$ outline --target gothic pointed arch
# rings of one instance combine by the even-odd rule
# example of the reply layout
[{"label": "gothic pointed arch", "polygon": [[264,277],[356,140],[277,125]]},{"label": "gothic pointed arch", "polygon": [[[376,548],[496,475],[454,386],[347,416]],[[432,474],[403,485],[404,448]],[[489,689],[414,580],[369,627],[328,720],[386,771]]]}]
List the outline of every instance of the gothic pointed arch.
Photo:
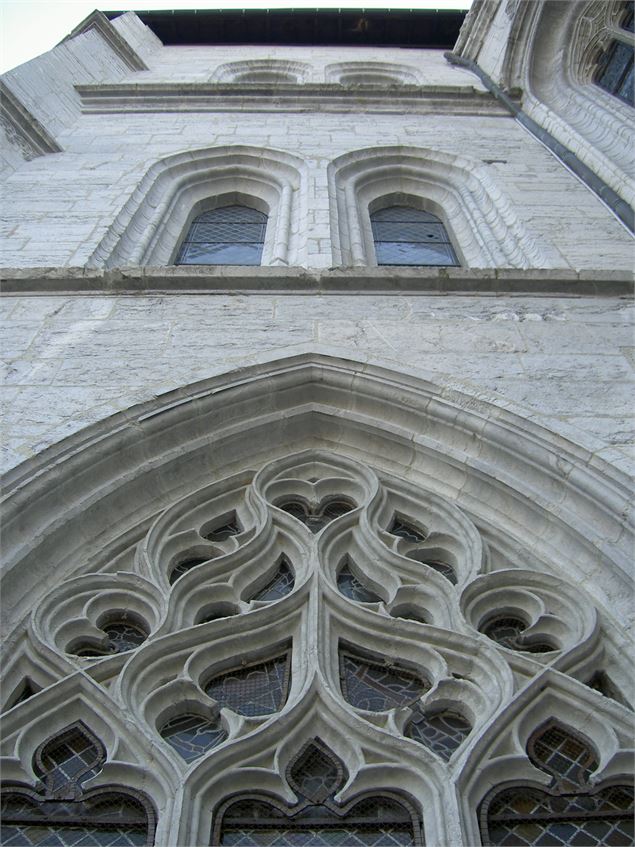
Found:
[{"label": "gothic pointed arch", "polygon": [[190,150],[168,156],[155,162],[141,178],[136,188],[115,219],[88,262],[90,267],[117,267],[131,265],[167,265],[175,262],[182,241],[191,223],[198,215],[214,209],[235,205],[254,209],[268,218],[261,262],[266,265],[300,264],[304,240],[292,225],[299,212],[298,206],[304,168],[302,160],[290,153],[240,145]]},{"label": "gothic pointed arch", "polygon": [[[185,387],[95,425],[18,467],[7,478],[5,516],[6,570],[2,584],[10,643],[28,642],[33,658],[48,664],[50,683],[7,712],[10,778],[28,784],[32,759],[48,728],[62,731],[71,718],[83,721],[108,752],[100,783],[136,790],[141,784],[158,813],[157,838],[166,843],[208,843],[212,832],[291,830],[357,827],[401,833],[413,843],[446,843],[461,827],[469,844],[488,781],[531,774],[525,750],[528,737],[547,720],[567,721],[592,740],[605,774],[625,776],[630,713],[624,704],[586,684],[595,672],[603,671],[628,700],[627,569],[631,547],[624,516],[629,487],[619,472],[577,446],[508,410],[407,373],[312,353],[266,362]],[[113,620],[144,632],[109,648]],[[311,743],[317,751],[314,772],[304,759]],[[23,535],[25,522],[39,525],[38,538]]]}]

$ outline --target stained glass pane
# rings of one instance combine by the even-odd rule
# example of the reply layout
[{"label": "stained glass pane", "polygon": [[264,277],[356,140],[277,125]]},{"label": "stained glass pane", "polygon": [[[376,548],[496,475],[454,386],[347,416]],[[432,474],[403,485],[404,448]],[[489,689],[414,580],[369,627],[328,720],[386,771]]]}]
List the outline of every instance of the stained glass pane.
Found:
[{"label": "stained glass pane", "polygon": [[162,727],[160,734],[180,755],[188,763],[198,758],[208,751],[222,742],[227,736],[226,732],[217,723],[199,715],[187,714],[173,718]]},{"label": "stained glass pane", "polygon": [[388,532],[394,535],[405,539],[413,543],[419,543],[425,541],[425,536],[420,530],[416,528],[410,523],[399,517],[395,516],[391,524],[388,528]]},{"label": "stained glass pane", "polygon": [[591,774],[599,765],[596,757],[588,744],[557,726],[551,726],[534,739],[528,750],[529,757],[534,764],[543,770],[555,776],[559,787],[564,788],[575,789],[588,782]]},{"label": "stained glass pane", "polygon": [[595,80],[597,84],[608,92],[615,95],[630,105],[634,105],[633,76],[633,71],[635,50],[632,45],[628,45],[617,41],[613,41],[601,62]]},{"label": "stained glass pane", "polygon": [[143,643],[147,637],[147,633],[140,627],[126,621],[114,621],[101,627],[108,636],[109,642],[115,652],[124,652],[135,649]]},{"label": "stained glass pane", "polygon": [[41,751],[42,768],[38,770],[38,775],[46,779],[47,783],[53,790],[77,781],[82,782],[96,775],[102,769],[103,755],[100,749],[82,732],[75,728],[58,736],[47,744]]},{"label": "stained glass pane", "polygon": [[294,575],[287,560],[283,557],[280,562],[278,569],[269,583],[252,597],[251,600],[266,601],[274,601],[280,599],[290,593],[294,586]]},{"label": "stained glass pane", "polygon": [[340,672],[344,697],[349,703],[357,708],[370,711],[384,711],[392,708],[410,705],[420,698],[430,687],[429,682],[414,674],[391,665],[384,665],[363,659],[341,650],[340,655]]},{"label": "stained glass pane", "polygon": [[294,763],[289,774],[289,782],[292,788],[303,797],[314,802],[321,802],[336,792],[341,786],[345,779],[343,766],[326,751],[315,743],[311,743]]},{"label": "stained glass pane", "polygon": [[238,668],[213,678],[206,686],[206,693],[221,705],[227,707],[240,714],[250,716],[270,714],[278,711],[286,701],[288,685],[289,667],[289,657],[287,653],[274,659],[242,668]]},{"label": "stained glass pane", "polygon": [[633,843],[633,788],[624,786],[615,786],[593,794],[563,795],[551,796],[536,789],[524,788],[514,788],[503,791],[490,802],[487,819],[489,834],[488,844],[497,845],[571,845],[575,847],[607,847],[611,845],[630,847]]},{"label": "stained glass pane", "polygon": [[224,541],[230,537],[240,534],[243,530],[234,513],[231,518],[207,533],[204,537],[209,541],[218,542]]},{"label": "stained glass pane", "polygon": [[483,624],[480,631],[498,644],[509,649],[525,652],[538,653],[550,652],[556,649],[553,645],[546,641],[533,640],[529,642],[525,642],[522,635],[528,625],[522,619],[507,615],[494,617]]},{"label": "stained glass pane", "polygon": [[335,847],[391,847],[398,845],[414,845],[411,825],[399,825],[371,827],[333,825],[329,827],[242,828],[238,829],[227,827],[223,830],[221,845],[240,845],[240,847],[251,847],[251,845],[274,845],[278,847]]},{"label": "stained glass pane", "polygon": [[181,246],[176,262],[178,264],[223,264],[260,265],[266,229],[267,216],[262,213],[244,206],[230,206],[209,211],[198,216],[192,223],[186,237]]},{"label": "stained glass pane", "polygon": [[463,716],[451,711],[443,711],[430,714],[425,714],[420,708],[416,707],[413,716],[405,728],[405,735],[428,747],[447,761],[470,733],[472,726]]},{"label": "stained glass pane", "polygon": [[337,585],[340,592],[345,596],[357,602],[368,603],[373,603],[380,602],[381,598],[364,586],[351,571],[348,561],[340,569],[337,578]]},{"label": "stained glass pane", "polygon": [[209,560],[202,557],[192,557],[182,561],[173,568],[170,573],[169,581],[172,586],[179,578],[193,568]]},{"label": "stained glass pane", "polygon": [[129,797],[115,793],[105,793],[86,801],[47,801],[35,802],[15,794],[2,795],[2,826],[0,830],[0,844],[5,845],[60,845],[64,847],[70,845],[121,845],[145,845],[147,841],[147,815],[141,804]]}]

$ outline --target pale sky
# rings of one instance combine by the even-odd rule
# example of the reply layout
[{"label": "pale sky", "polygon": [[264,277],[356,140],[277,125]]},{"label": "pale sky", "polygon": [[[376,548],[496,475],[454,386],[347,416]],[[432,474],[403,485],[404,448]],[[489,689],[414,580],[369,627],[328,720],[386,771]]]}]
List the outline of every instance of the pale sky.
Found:
[{"label": "pale sky", "polygon": [[419,0],[415,2],[387,0],[317,0],[271,0],[267,3],[258,3],[252,0],[219,0],[212,2],[208,0],[123,0],[119,2],[100,2],[96,0],[0,0],[0,74],[50,49],[58,43],[80,22],[97,7],[101,10],[197,9],[290,8],[303,9],[326,8],[356,8],[375,9],[395,8],[468,9],[472,0]]}]

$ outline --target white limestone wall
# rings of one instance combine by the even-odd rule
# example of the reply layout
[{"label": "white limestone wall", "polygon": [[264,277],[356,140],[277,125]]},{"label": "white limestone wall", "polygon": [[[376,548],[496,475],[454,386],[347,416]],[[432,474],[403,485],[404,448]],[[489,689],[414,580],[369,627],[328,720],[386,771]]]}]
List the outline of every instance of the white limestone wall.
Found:
[{"label": "white limestone wall", "polygon": [[1,299],[5,316],[2,334],[5,362],[5,470],[83,427],[127,407],[183,385],[259,361],[307,351],[320,351],[354,360],[384,361],[390,368],[415,368],[430,380],[509,407],[627,470],[632,466],[634,434],[632,420],[635,358],[631,302],[620,298],[441,295],[245,295],[113,296],[97,295],[7,296]]},{"label": "white limestone wall", "polygon": [[309,177],[299,189],[306,195],[306,221],[295,225],[311,229],[307,267],[333,266],[327,174],[328,164],[339,155],[364,148],[393,145],[425,148],[473,160],[476,167],[484,163],[498,188],[509,197],[515,213],[541,247],[556,254],[560,267],[610,269],[632,266],[632,238],[594,195],[575,178],[559,162],[509,117],[426,115],[309,114],[231,113],[85,115],[73,129],[57,136],[65,152],[37,158],[25,164],[5,183],[6,202],[2,249],[5,266],[76,266],[86,263],[149,168],[161,158],[192,149],[245,144],[289,152],[304,159]]}]

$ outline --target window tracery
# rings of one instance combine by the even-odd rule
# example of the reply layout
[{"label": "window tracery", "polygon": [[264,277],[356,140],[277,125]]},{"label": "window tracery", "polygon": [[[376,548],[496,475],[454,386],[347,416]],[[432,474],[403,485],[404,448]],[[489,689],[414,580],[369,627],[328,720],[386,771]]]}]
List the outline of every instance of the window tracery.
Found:
[{"label": "window tracery", "polygon": [[[273,837],[294,843],[421,844],[421,824],[447,772],[462,767],[484,727],[516,700],[514,673],[529,686],[547,672],[601,700],[577,679],[587,679],[583,663],[597,662],[599,637],[595,611],[585,593],[549,574],[510,566],[464,511],[437,495],[330,453],[312,452],[280,459],[198,489],[163,512],[122,559],[59,585],[34,613],[32,630],[45,652],[73,665],[65,649],[91,627],[114,625],[112,597],[127,597],[129,620],[147,620],[145,636],[135,649],[109,654],[87,664],[103,698],[120,703],[174,785],[195,785],[201,796],[203,840],[213,825],[219,844],[260,844]],[[546,756],[538,739],[530,754],[545,767],[562,748],[552,743]],[[603,804],[623,802],[608,795],[596,794]],[[175,568],[200,559],[173,579]],[[123,819],[132,821],[136,812],[123,810]],[[302,752],[309,743],[316,747],[310,757]],[[493,811],[492,826],[503,826]],[[54,696],[46,688],[37,698]],[[226,782],[213,781],[227,771]],[[61,664],[59,679],[69,670]]]},{"label": "window tracery", "polygon": [[587,740],[577,735],[555,721],[549,721],[530,738],[526,752],[533,765],[553,777],[548,790],[528,785],[517,785],[490,793],[483,803],[480,814],[484,845],[541,845],[545,844],[568,845],[632,845],[634,833],[633,817],[634,795],[633,786],[616,784],[591,786],[590,775],[598,768],[598,759]]},{"label": "window tracery", "polygon": [[343,786],[348,775],[343,765],[318,737],[306,744],[286,774],[286,780],[297,796],[297,801],[290,808],[278,802],[274,798],[256,794],[231,800],[217,815],[218,821],[210,843],[222,845],[278,845],[282,847],[301,844],[322,847],[337,845],[368,847],[372,845],[421,845],[425,844],[415,805],[409,798],[387,794],[357,797],[345,804],[338,803],[334,796]]},{"label": "window tracery", "polygon": [[25,785],[6,783],[2,785],[0,839],[3,845],[115,845],[153,845],[154,823],[154,810],[143,794],[124,788],[111,786],[90,790],[84,789],[84,783],[101,772],[106,758],[105,748],[82,722],[76,722],[40,746],[35,752],[33,768],[41,783],[34,790]]}]

